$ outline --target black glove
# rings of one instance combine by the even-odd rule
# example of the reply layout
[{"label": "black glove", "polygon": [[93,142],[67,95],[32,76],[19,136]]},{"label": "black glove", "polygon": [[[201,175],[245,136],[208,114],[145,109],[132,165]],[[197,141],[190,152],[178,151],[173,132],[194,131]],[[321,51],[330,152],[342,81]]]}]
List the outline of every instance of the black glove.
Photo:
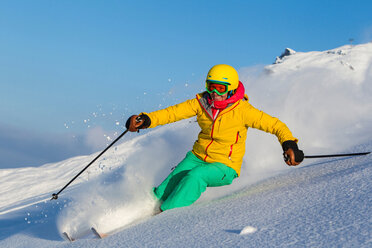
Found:
[{"label": "black glove", "polygon": [[303,161],[304,157],[304,154],[302,150],[299,150],[296,142],[292,140],[288,140],[284,142],[283,141],[282,147],[284,152],[283,155],[286,161],[289,159],[286,153],[286,152],[288,149],[292,149],[294,153],[295,157],[295,162],[299,163]]},{"label": "black glove", "polygon": [[132,132],[139,131],[139,129],[143,129],[148,128],[151,124],[151,120],[148,115],[144,114],[140,114],[142,115],[133,115],[130,117],[128,119],[126,123],[126,128],[130,131]]}]

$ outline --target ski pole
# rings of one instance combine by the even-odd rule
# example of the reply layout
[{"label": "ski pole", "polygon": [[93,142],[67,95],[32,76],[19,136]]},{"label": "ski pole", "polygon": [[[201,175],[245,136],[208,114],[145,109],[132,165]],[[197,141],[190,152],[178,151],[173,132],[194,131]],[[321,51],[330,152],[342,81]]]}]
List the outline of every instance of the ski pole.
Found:
[{"label": "ski pole", "polygon": [[304,158],[319,158],[336,157],[353,156],[358,156],[367,155],[371,153],[369,152],[364,152],[362,153],[355,153],[341,154],[337,154],[321,155],[312,155],[304,156]]},{"label": "ski pole", "polygon": [[78,177],[92,164],[102,155],[113,145],[129,131],[128,129],[125,131],[118,137],[107,147],[96,157],[82,170],[73,178],[57,193],[53,193],[52,196],[51,200],[56,199],[54,200],[58,199],[58,195],[65,189]]},{"label": "ski pole", "polygon": [[[324,158],[337,157],[354,156],[358,156],[367,155],[371,153],[369,152],[365,152],[361,153],[356,153],[340,154],[336,154],[318,155],[305,155],[304,158]],[[283,154],[285,162],[287,162],[290,158],[288,154],[285,153]]]}]

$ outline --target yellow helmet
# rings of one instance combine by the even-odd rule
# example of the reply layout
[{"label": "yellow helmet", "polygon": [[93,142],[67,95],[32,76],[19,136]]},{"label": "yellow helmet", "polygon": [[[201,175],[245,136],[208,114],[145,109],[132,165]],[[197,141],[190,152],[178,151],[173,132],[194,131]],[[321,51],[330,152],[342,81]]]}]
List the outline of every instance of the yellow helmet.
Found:
[{"label": "yellow helmet", "polygon": [[224,64],[219,64],[214,66],[213,66],[209,71],[207,75],[206,82],[206,87],[208,87],[207,84],[209,82],[219,83],[228,85],[228,91],[234,90],[238,88],[239,82],[239,77],[237,72],[232,66]]}]

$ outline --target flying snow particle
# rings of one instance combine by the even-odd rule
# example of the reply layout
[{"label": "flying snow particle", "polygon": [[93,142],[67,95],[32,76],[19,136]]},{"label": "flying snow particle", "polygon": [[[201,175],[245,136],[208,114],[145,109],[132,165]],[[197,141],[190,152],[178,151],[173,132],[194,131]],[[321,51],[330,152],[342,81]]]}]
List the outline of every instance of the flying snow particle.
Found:
[{"label": "flying snow particle", "polygon": [[240,235],[252,234],[253,233],[257,231],[257,228],[256,228],[252,226],[247,226],[245,227],[241,230]]}]

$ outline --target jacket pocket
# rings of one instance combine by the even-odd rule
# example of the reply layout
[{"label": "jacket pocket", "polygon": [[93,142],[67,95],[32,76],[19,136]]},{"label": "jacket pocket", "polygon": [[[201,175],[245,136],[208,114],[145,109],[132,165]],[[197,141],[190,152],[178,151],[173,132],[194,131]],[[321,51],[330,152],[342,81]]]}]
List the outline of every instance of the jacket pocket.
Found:
[{"label": "jacket pocket", "polygon": [[228,160],[231,160],[231,156],[233,152],[233,149],[234,145],[238,143],[240,136],[239,130],[236,135],[236,138],[235,143],[234,143],[230,146],[230,150],[228,158],[230,159]]}]

